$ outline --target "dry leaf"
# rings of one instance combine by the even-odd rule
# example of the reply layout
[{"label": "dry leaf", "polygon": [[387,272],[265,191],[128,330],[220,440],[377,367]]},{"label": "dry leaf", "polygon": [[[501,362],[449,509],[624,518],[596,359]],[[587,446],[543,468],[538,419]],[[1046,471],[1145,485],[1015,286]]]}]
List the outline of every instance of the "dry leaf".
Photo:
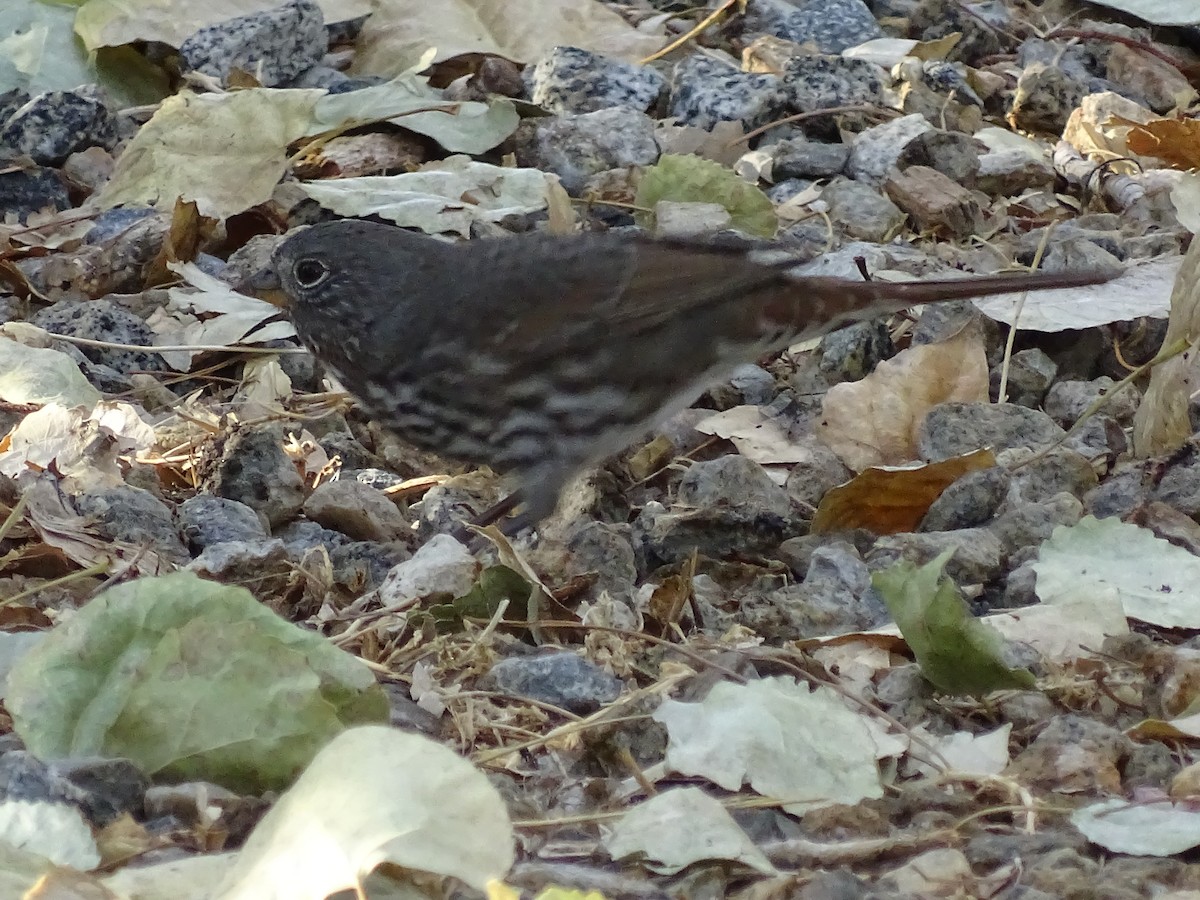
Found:
[{"label": "dry leaf", "polygon": [[[1196,352],[1177,356],[1153,368],[1148,388],[1134,416],[1133,429],[1133,447],[1136,456],[1144,458],[1170,453],[1184,444],[1193,433],[1188,408],[1200,376],[1197,372]],[[1200,335],[1200,242],[1194,241],[1182,260],[1171,298],[1171,310],[1163,346],[1167,347],[1184,340],[1193,340]]]},{"label": "dry leaf", "polygon": [[991,450],[979,450],[969,454],[921,466],[898,468],[868,468],[848,483],[832,488],[822,499],[811,524],[811,532],[816,533],[865,528],[878,535],[911,532],[916,530],[931,505],[951,483],[968,472],[989,468],[996,464]]},{"label": "dry leaf", "polygon": [[879,365],[874,372],[858,382],[835,385],[824,397],[819,435],[853,471],[861,471],[871,466],[899,465],[917,458],[916,440],[919,427],[931,408],[945,402],[987,402],[989,379],[983,339],[976,328],[968,328],[945,342],[911,347]]}]

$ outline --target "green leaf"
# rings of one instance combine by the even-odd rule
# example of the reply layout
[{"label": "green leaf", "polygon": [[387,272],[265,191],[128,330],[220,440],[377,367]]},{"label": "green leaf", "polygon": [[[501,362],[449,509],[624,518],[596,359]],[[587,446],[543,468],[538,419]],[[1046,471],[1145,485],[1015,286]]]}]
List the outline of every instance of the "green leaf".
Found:
[{"label": "green leaf", "polygon": [[507,600],[509,604],[505,619],[524,619],[527,615],[527,604],[530,593],[530,585],[520,574],[507,566],[495,565],[482,571],[476,583],[469,592],[447,604],[432,605],[428,611],[440,633],[450,633],[462,629],[464,619],[470,618],[488,620],[495,614],[501,603]]},{"label": "green leaf", "polygon": [[1028,689],[1035,685],[1035,677],[1027,670],[1009,667],[1004,661],[1005,639],[990,626],[973,617],[954,581],[943,577],[944,567],[955,551],[951,548],[920,568],[905,560],[873,575],[872,584],[881,595],[913,653],[925,678],[941,691],[949,694],[978,696],[1000,689]]},{"label": "green leaf", "polygon": [[131,758],[146,771],[172,780],[205,779],[245,793],[285,787],[325,743],[349,725],[387,721],[387,699],[366,666],[322,637],[287,622],[256,601],[248,591],[203,580],[191,573],[181,573],[137,580],[106,591],[53,631],[17,662],[9,676],[6,703],[17,731],[31,752],[43,759],[88,754]]},{"label": "green leaf", "polygon": [[160,101],[169,92],[166,74],[129,48],[109,51],[92,58],[74,31],[75,5],[24,0],[6,0],[0,7],[0,91],[20,88],[33,95],[50,90],[70,90],[87,83],[98,82],[107,90],[119,107]]},{"label": "green leaf", "polygon": [[[730,169],[713,161],[690,155],[663,155],[657,164],[645,170],[637,191],[635,204],[652,210],[658,201],[717,203],[725,207],[731,215],[733,227],[745,233],[765,237],[773,237],[778,227],[778,220],[771,201],[759,188],[746,182]],[[642,214],[644,220],[652,214]]]}]

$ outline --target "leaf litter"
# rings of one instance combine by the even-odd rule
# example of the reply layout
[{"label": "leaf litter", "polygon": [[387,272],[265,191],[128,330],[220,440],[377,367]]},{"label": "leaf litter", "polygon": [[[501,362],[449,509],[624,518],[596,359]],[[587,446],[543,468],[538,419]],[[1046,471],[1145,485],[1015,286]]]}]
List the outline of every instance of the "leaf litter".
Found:
[{"label": "leaf litter", "polygon": [[[1189,287],[1199,251],[1173,253],[1196,211],[1195,148],[1191,120],[1113,93],[1084,96],[1060,128],[979,128],[981,147],[1036,171],[1052,158],[1062,194],[1037,184],[985,197],[995,230],[958,245],[898,226],[864,239],[822,195],[830,174],[782,190],[781,155],[760,137],[765,120],[689,126],[682,104],[654,129],[663,154],[652,164],[609,167],[568,197],[550,160],[522,157],[520,133],[550,113],[494,86],[561,45],[636,63],[695,26],[695,17],[583,0],[546,0],[492,15],[485,4],[383,1],[356,36],[333,46],[353,77],[381,76],[358,90],[262,87],[248,71],[221,88],[197,75],[129,119],[126,140],[65,167],[83,207],[47,205],[4,223],[3,280],[14,304],[0,339],[0,585],[5,731],[52,768],[87,756],[122,757],[155,783],[199,790],[201,814],[153,816],[150,792],[106,824],[51,796],[0,802],[0,866],[15,897],[39,880],[69,896],[324,897],[340,890],[444,896],[448,878],[480,896],[605,897],[661,890],[746,897],[892,889],[910,896],[999,896],[1009,883],[1056,895],[1184,896],[1200,875],[1180,854],[1196,845],[1194,747],[1198,739],[1192,563],[1200,546],[1189,407],[1195,363]],[[659,230],[716,206],[743,235],[785,235],[846,275],[899,280],[967,268],[989,271],[1069,246],[1068,267],[1110,264],[1089,248],[1137,240],[1157,248],[1102,287],[974,302],[989,319],[938,330],[897,318],[853,349],[890,346],[860,367],[831,340],[795,349],[706,394],[700,406],[582,484],[534,542],[486,529],[478,550],[445,533],[502,490],[490,473],[461,473],[383,436],[305,356],[276,309],[247,294],[255,239],[295,224],[300,201],[345,216],[378,216],[435,234],[488,235],[549,219],[555,230],[632,223]],[[31,51],[74,36],[24,3],[0,23],[15,68],[0,70],[3,86],[32,92],[95,79],[121,98],[144,86],[135,41],[179,42],[239,10],[169,2],[161,20],[144,4],[86,0],[73,23],[84,43],[138,57],[126,70]],[[941,455],[924,423],[948,402],[989,407],[1001,383],[1014,404],[1052,415],[1050,435],[1094,473],[1091,494],[1015,442]],[[317,521],[311,494],[335,476],[390,496],[407,527],[395,542],[358,541]],[[909,77],[963,48],[954,33],[851,41],[843,58],[885,67],[899,88],[881,120],[911,111],[923,88]],[[100,298],[147,324],[151,340],[95,339],[19,320],[58,301],[83,309]],[[702,31],[712,53],[745,48],[746,70],[769,75],[803,55],[795,44],[741,41],[755,5],[727,4]],[[933,506],[972,478],[998,485],[991,513],[957,529],[955,550],[922,529]],[[1146,394],[1133,420],[1118,418],[1113,389],[1066,402],[1096,371],[1060,349],[1074,340]],[[871,103],[838,104],[838,127],[783,138],[853,145],[868,128]],[[1020,68],[973,67],[970,88],[997,101]],[[734,486],[698,483],[710,465],[735,456],[751,465]],[[148,203],[160,220],[93,237],[94,227]],[[971,119],[963,88],[937,98],[938,126]],[[1104,435],[1133,431],[1133,448],[1066,440],[1095,421]],[[1112,5],[1152,22],[1180,21],[1180,10],[1129,0]],[[367,9],[351,0],[321,0],[327,23],[352,21]],[[164,227],[179,200],[216,226]],[[121,530],[155,509],[169,535]],[[1193,101],[1182,63],[1167,89],[1181,106]],[[1160,47],[1139,31],[1132,50],[1161,64]],[[1070,228],[1091,228],[1104,239],[1071,243]],[[993,322],[1018,328],[1006,350]],[[387,148],[353,154],[383,135]]]}]

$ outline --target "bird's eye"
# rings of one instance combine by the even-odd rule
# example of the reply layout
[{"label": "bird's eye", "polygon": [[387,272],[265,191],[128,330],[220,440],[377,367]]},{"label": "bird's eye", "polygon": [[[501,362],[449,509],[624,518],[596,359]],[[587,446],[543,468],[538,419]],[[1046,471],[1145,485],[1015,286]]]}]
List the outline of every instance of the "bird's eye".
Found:
[{"label": "bird's eye", "polygon": [[312,289],[327,279],[330,273],[328,265],[318,259],[306,258],[295,262],[293,269],[293,277],[300,287]]}]

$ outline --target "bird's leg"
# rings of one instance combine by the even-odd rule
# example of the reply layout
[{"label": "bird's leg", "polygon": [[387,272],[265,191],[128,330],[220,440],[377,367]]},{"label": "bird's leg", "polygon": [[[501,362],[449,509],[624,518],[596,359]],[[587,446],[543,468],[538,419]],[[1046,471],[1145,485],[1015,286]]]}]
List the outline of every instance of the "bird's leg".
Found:
[{"label": "bird's leg", "polygon": [[[451,530],[451,536],[462,543],[469,546],[479,538],[468,530],[468,524],[473,527],[482,528],[495,523],[506,516],[515,508],[523,502],[522,490],[518,489],[512,492],[490,507],[466,524],[460,523]],[[501,527],[501,531],[508,536],[517,533],[509,529],[509,523],[505,522]]]}]

